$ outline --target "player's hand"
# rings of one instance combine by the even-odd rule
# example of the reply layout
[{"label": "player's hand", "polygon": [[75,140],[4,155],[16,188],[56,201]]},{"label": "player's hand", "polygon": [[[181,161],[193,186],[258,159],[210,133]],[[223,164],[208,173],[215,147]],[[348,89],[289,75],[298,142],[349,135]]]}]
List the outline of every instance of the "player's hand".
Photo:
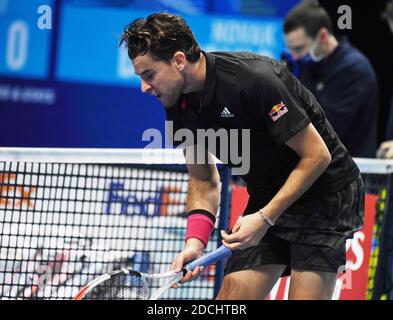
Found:
[{"label": "player's hand", "polygon": [[232,250],[245,249],[257,245],[263,237],[267,231],[270,226],[260,217],[258,213],[247,215],[238,219],[237,222],[233,228],[231,234],[227,234],[224,230],[221,230],[221,235],[223,239],[223,244],[228,248]]},{"label": "player's hand", "polygon": [[[204,248],[203,244],[200,240],[193,238],[188,239],[184,248],[176,257],[173,261],[171,265],[171,269],[177,272],[181,272],[185,264],[190,261],[194,260],[202,256]],[[197,279],[203,270],[203,267],[196,267],[192,272],[190,271],[186,274],[180,282],[182,283]],[[179,284],[175,284],[172,288],[177,288]]]},{"label": "player's hand", "polygon": [[393,140],[382,142],[378,149],[376,154],[377,158],[384,159],[393,159]]}]

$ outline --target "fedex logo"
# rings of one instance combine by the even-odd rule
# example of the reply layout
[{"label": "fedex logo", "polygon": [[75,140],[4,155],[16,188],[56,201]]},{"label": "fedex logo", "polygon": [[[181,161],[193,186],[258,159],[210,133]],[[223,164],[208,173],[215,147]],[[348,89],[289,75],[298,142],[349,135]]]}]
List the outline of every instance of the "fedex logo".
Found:
[{"label": "fedex logo", "polygon": [[[124,182],[112,181],[110,184],[107,200],[107,205],[105,211],[106,214],[112,214],[115,212],[120,212],[120,214],[137,214],[145,216],[166,216],[170,214],[169,210],[170,206],[176,205],[182,207],[177,211],[184,212],[185,203],[174,197],[181,192],[181,189],[177,187],[163,186],[159,187],[152,196],[148,197],[138,196],[136,192],[126,192]],[[118,209],[120,204],[120,210]]]},{"label": "fedex logo", "polygon": [[11,208],[20,208],[24,205],[30,207],[28,208],[33,208],[34,203],[31,199],[31,195],[37,190],[33,187],[28,187],[20,185],[16,185],[17,178],[17,174],[5,173],[0,173],[0,207]]}]

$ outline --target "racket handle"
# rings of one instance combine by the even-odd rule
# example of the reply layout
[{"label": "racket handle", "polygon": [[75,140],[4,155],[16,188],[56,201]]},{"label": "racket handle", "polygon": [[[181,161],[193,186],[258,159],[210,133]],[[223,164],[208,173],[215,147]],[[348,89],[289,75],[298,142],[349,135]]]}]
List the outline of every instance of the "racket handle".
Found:
[{"label": "racket handle", "polygon": [[213,264],[223,259],[230,257],[232,253],[232,251],[224,246],[225,245],[221,245],[220,247],[213,251],[187,264],[184,268],[187,271],[191,271],[195,269],[195,267],[200,266],[205,266]]}]

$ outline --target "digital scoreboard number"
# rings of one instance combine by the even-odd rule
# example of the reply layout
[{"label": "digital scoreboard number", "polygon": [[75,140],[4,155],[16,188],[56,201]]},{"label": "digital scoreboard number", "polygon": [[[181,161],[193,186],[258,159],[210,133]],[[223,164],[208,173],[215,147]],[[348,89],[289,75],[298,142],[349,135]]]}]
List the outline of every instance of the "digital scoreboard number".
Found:
[{"label": "digital scoreboard number", "polygon": [[52,33],[52,15],[54,8],[54,0],[48,0],[44,1],[40,0],[0,0],[0,76],[29,78],[40,79],[46,79],[48,74],[49,68]]}]

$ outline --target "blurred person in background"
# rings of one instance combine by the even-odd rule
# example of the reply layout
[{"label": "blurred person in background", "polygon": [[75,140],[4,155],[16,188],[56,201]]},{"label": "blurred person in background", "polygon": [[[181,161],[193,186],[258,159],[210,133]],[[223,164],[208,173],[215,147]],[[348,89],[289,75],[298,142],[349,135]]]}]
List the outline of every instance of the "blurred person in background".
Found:
[{"label": "blurred person in background", "polygon": [[348,150],[351,156],[373,158],[377,148],[377,119],[379,98],[377,81],[375,73],[368,59],[357,49],[351,45],[347,38],[343,37],[340,41],[334,36],[332,22],[326,10],[319,5],[318,1],[302,1],[287,14],[284,23],[285,40],[288,50],[283,56],[285,61],[306,88],[312,92],[323,107],[325,113],[339,137]]},{"label": "blurred person in background", "polygon": [[[389,116],[386,129],[386,141],[382,142],[377,152],[377,158],[393,159],[393,96],[392,96]],[[382,18],[386,20],[392,33],[393,33],[393,0],[387,4],[386,10],[382,14]]]}]

